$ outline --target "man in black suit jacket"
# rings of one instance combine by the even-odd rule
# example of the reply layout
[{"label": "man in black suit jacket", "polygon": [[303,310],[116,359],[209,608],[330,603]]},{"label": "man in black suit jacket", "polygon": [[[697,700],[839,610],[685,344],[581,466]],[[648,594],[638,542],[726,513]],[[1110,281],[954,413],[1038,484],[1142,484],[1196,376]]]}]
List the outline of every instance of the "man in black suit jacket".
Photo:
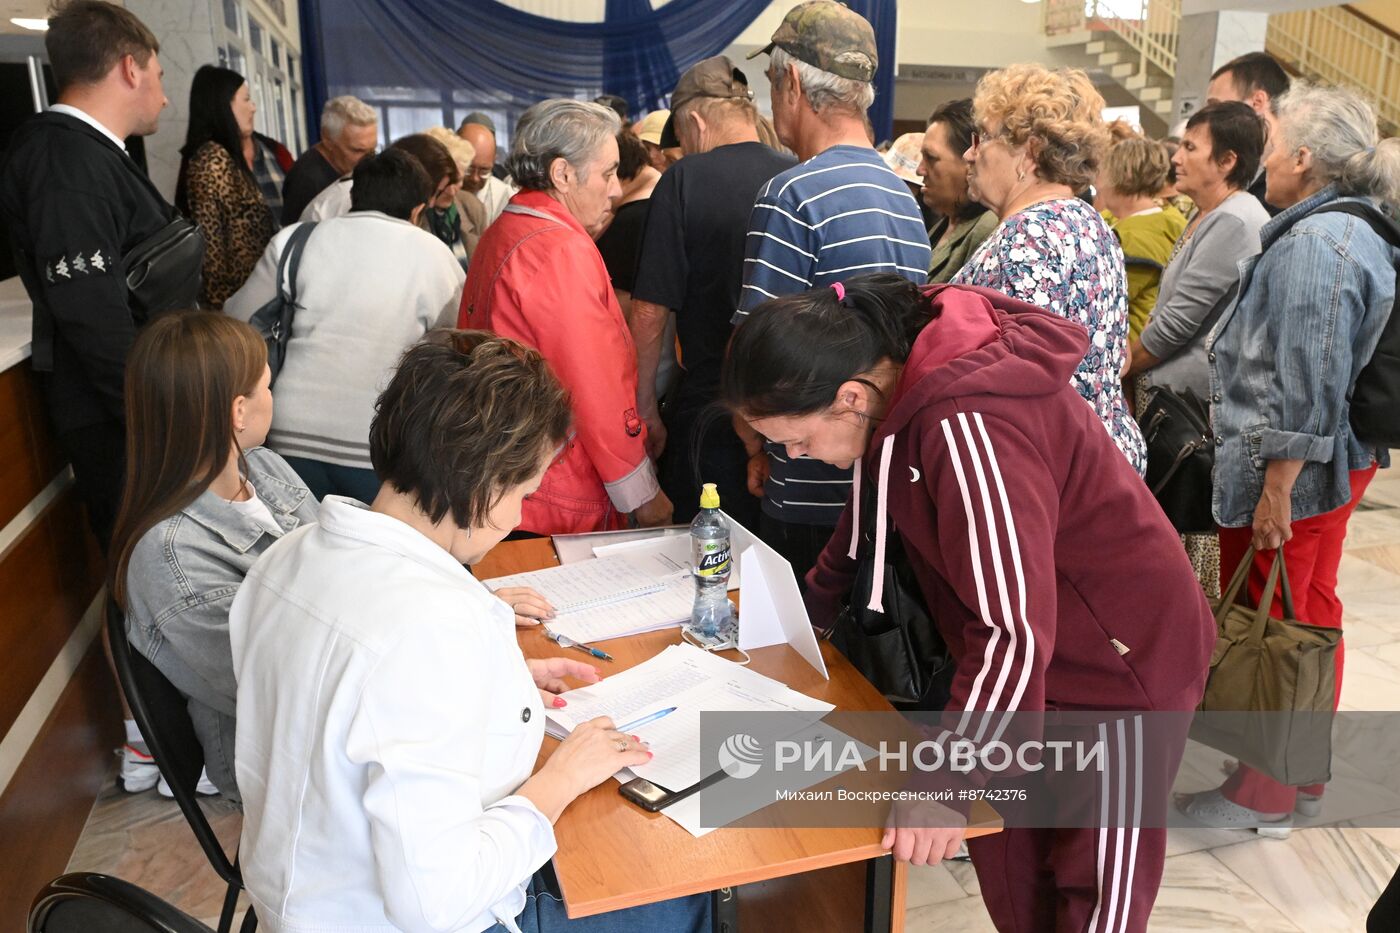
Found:
[{"label": "man in black suit jacket", "polygon": [[125,361],[136,332],[121,260],[132,248],[167,225],[175,213],[125,151],[124,138],[154,133],[166,101],[156,39],[138,18],[118,5],[82,0],[63,6],[50,21],[46,44],[58,89],[58,105],[28,121],[14,133],[0,176],[0,212],[10,229],[18,270],[33,303],[33,362],[59,444],[72,463],[78,491],[88,506],[90,520],[102,546],[107,547],[121,492],[124,443],[123,385]]}]

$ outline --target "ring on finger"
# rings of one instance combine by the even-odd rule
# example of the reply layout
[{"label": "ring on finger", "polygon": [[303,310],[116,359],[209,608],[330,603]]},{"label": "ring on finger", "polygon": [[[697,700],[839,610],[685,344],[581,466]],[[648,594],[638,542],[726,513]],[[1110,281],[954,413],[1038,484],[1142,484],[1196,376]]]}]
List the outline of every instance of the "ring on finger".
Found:
[{"label": "ring on finger", "polygon": [[624,739],[617,739],[614,743],[618,752],[625,752],[628,748],[628,741]]}]

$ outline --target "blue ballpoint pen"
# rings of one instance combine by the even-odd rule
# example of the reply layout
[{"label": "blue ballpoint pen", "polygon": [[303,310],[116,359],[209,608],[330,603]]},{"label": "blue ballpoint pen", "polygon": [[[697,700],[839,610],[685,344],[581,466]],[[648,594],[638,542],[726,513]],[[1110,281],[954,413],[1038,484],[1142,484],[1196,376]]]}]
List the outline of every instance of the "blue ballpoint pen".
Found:
[{"label": "blue ballpoint pen", "polygon": [[569,648],[574,648],[602,660],[611,661],[615,660],[609,655],[598,649],[577,642],[565,636],[557,634],[546,627],[544,632],[548,638],[562,647]]},{"label": "blue ballpoint pen", "polygon": [[620,726],[616,727],[617,731],[626,733],[660,719],[675,711],[676,707],[672,706],[655,712]]}]

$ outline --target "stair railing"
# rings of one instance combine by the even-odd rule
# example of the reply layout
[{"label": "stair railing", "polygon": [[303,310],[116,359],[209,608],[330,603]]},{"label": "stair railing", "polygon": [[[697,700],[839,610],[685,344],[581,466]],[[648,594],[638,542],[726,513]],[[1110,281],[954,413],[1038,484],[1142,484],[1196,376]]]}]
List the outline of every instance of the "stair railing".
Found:
[{"label": "stair railing", "polygon": [[1393,133],[1400,129],[1400,38],[1366,18],[1343,6],[1319,8],[1272,14],[1267,21],[1266,50],[1304,74],[1327,83],[1349,85],[1368,96],[1375,104],[1383,129]]},{"label": "stair railing", "polygon": [[1150,62],[1168,75],[1175,75],[1181,8],[1181,0],[1043,0],[1043,30],[1047,36],[1083,30],[1109,30],[1120,36],[1139,54],[1139,69],[1144,73]]}]

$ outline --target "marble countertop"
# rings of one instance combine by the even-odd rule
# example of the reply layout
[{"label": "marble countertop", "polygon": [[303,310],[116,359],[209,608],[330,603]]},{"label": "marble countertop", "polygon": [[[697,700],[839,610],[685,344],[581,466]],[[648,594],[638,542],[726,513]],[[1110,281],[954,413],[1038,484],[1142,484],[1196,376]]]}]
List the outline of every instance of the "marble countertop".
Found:
[{"label": "marble countertop", "polygon": [[21,280],[17,275],[0,282],[0,371],[7,370],[28,358],[31,353],[31,334],[32,306]]}]

